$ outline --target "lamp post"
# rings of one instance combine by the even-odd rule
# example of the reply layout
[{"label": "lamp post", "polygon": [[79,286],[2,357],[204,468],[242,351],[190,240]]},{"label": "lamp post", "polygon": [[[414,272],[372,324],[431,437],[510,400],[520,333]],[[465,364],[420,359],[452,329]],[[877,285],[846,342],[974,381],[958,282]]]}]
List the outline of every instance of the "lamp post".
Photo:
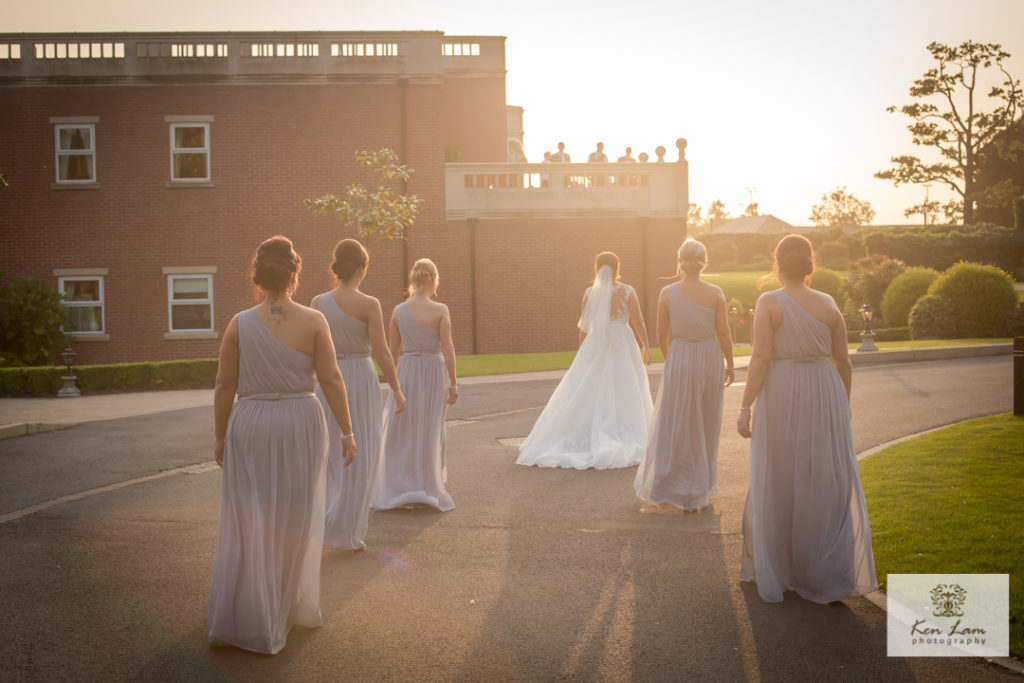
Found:
[{"label": "lamp post", "polygon": [[862,320],[864,328],[861,334],[862,341],[856,350],[858,352],[865,352],[878,351],[879,349],[875,344],[873,340],[875,335],[871,329],[871,321],[873,317],[873,310],[870,304],[864,304],[859,310]]},{"label": "lamp post", "polygon": [[67,397],[78,397],[82,394],[76,385],[76,377],[73,372],[72,367],[73,360],[78,355],[69,345],[61,354],[64,360],[66,367],[66,373],[62,377],[64,384],[58,393],[58,397],[66,398]]}]

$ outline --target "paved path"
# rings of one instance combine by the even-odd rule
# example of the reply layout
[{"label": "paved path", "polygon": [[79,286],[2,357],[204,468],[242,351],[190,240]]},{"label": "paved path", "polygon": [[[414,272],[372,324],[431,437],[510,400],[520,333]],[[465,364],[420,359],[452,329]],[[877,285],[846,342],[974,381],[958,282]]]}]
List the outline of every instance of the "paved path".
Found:
[{"label": "paved path", "polygon": [[[80,425],[66,430],[0,441],[0,517],[81,492],[101,491],[0,523],[0,589],[6,618],[0,622],[0,678],[118,680],[598,680],[1020,680],[1005,670],[976,660],[890,659],[885,656],[885,614],[865,598],[825,607],[789,595],[782,605],[764,605],[751,585],[737,581],[741,541],[740,520],[747,481],[747,445],[731,428],[742,389],[727,389],[719,476],[723,489],[711,508],[700,514],[663,513],[642,508],[631,492],[633,469],[601,472],[546,470],[514,466],[515,451],[499,445],[498,438],[525,436],[557,380],[533,378],[496,384],[464,382],[463,396],[450,413],[450,490],[458,507],[447,515],[422,510],[373,513],[366,552],[325,551],[322,578],[323,628],[293,632],[286,649],[274,658],[209,647],[205,644],[205,610],[219,502],[220,472],[202,467],[211,458],[212,418],[208,405]],[[1010,356],[860,367],[855,370],[854,431],[858,451],[909,433],[970,417],[1010,409]],[[110,486],[175,470],[173,474],[118,488]]]}]

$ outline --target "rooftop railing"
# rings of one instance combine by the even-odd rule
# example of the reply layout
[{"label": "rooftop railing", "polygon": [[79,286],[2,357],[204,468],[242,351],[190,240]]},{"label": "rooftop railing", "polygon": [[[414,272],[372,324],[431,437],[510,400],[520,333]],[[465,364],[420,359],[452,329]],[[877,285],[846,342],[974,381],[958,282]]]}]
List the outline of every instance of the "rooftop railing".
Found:
[{"label": "rooftop railing", "polygon": [[240,78],[287,76],[327,77],[362,75],[379,76],[436,77],[446,73],[464,71],[504,73],[504,38],[499,36],[447,36],[439,32],[196,32],[188,33],[135,33],[0,34],[0,81],[62,79],[157,79],[169,77]]},{"label": "rooftop railing", "polygon": [[686,141],[681,139],[676,142],[680,160],[673,162],[632,163],[446,163],[446,216],[450,219],[536,216],[540,217],[593,216],[619,216],[686,217],[688,209],[688,164],[685,158]]}]

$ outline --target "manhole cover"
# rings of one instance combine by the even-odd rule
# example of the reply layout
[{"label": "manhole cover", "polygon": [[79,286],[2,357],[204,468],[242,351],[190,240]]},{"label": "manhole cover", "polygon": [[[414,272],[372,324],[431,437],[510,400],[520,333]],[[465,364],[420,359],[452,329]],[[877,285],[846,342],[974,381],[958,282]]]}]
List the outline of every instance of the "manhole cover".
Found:
[{"label": "manhole cover", "polygon": [[518,448],[524,441],[526,437],[499,437],[497,440],[498,444],[507,448]]}]

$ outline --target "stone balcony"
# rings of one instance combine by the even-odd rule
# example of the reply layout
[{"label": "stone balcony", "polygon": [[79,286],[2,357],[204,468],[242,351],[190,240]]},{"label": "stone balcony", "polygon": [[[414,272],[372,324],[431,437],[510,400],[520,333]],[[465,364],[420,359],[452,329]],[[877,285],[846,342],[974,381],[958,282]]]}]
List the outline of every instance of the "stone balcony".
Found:
[{"label": "stone balcony", "polygon": [[629,164],[617,163],[447,163],[445,181],[446,217],[451,220],[478,218],[613,216],[686,217],[688,210],[688,163],[685,158],[686,141],[681,139],[676,143],[679,150],[679,161]]}]

